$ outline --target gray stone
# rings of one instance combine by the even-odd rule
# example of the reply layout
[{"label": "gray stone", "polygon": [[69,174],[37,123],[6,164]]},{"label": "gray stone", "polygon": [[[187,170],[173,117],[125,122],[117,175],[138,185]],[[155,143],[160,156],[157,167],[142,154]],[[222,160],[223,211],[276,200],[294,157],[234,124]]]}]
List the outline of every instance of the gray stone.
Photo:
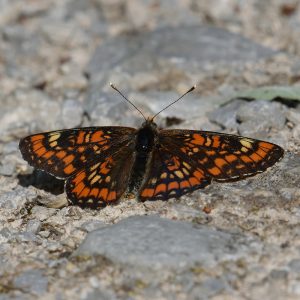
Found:
[{"label": "gray stone", "polygon": [[[184,26],[177,28],[163,28],[152,32],[134,36],[124,37],[120,37],[108,41],[97,49],[88,67],[88,72],[93,75],[98,74],[116,67],[127,70],[129,73],[148,70],[150,71],[158,67],[160,60],[168,61],[179,65],[183,68],[189,67],[193,69],[197,69],[211,63],[231,63],[235,62],[244,63],[248,61],[255,61],[258,59],[270,57],[277,52],[259,45],[237,34],[234,34],[219,28],[200,26]],[[226,49],[226,51],[220,51],[220,49]]]},{"label": "gray stone", "polygon": [[292,272],[294,272],[298,274],[300,274],[300,259],[295,259],[291,261],[290,262],[288,265],[291,271],[292,269]]},{"label": "gray stone", "polygon": [[16,233],[12,236],[12,240],[15,240],[19,242],[38,242],[39,240],[39,239],[34,233],[25,231],[23,232],[18,232]]},{"label": "gray stone", "polygon": [[15,278],[14,277],[13,283],[14,287],[18,289],[21,289],[26,292],[41,296],[43,294],[47,291],[48,283],[48,278],[44,276],[43,271],[35,269],[31,270],[29,270],[22,273]]},{"label": "gray stone", "polygon": [[56,101],[52,101],[46,94],[39,91],[16,90],[15,92],[4,100],[3,107],[0,112],[0,139],[5,140],[14,133],[17,128],[27,128],[27,130],[37,131],[42,129],[47,130],[55,129],[57,120],[60,119],[60,104]]},{"label": "gray stone", "polygon": [[206,280],[200,285],[195,285],[195,287],[190,291],[191,299],[207,299],[216,295],[224,290],[229,290],[226,283],[221,279],[215,278],[210,278]]},{"label": "gray stone", "polygon": [[38,233],[39,229],[40,231],[41,226],[41,222],[39,220],[33,219],[31,220],[29,220],[27,224],[26,229],[27,231],[32,233],[34,234]]},{"label": "gray stone", "polygon": [[258,100],[250,102],[243,104],[245,105],[240,106],[236,113],[237,121],[241,124],[238,126],[238,130],[241,135],[248,136],[252,136],[260,139],[266,138],[271,129],[280,130],[284,128],[286,121],[286,108],[282,105],[280,103],[261,100]]},{"label": "gray stone", "polygon": [[109,93],[104,93],[98,89],[91,88],[90,90],[85,108],[93,125],[114,125],[131,126],[135,127],[141,124],[141,116],[132,114],[132,111],[136,111],[131,107],[121,98],[117,94],[112,92],[108,94]]},{"label": "gray stone", "polygon": [[0,236],[8,239],[11,238],[12,234],[10,229],[6,227],[3,227],[0,231]]},{"label": "gray stone", "polygon": [[179,221],[173,221],[153,216],[135,216],[122,221],[114,225],[105,227],[89,233],[83,242],[75,252],[74,256],[87,255],[102,255],[114,262],[138,267],[157,268],[182,268],[192,266],[197,264],[207,267],[211,267],[221,261],[232,260],[236,260],[250,253],[260,245],[251,238],[205,227],[195,226],[192,224]]},{"label": "gray stone", "polygon": [[25,203],[33,202],[37,197],[37,194],[35,190],[31,188],[27,189],[24,188],[20,186],[17,187],[17,188],[11,191],[0,194],[0,207],[5,208],[16,209],[21,207],[25,205]]},{"label": "gray stone", "polygon": [[10,156],[5,156],[3,160],[0,163],[0,175],[8,176],[12,176],[13,175],[15,171],[16,163]]},{"label": "gray stone", "polygon": [[208,117],[210,121],[222,126],[222,127],[227,129],[230,130],[237,130],[238,125],[236,117],[238,109],[245,104],[245,101],[244,101],[237,99],[233,101],[232,101],[227,104],[212,111],[207,114]]},{"label": "gray stone", "polygon": [[113,292],[103,288],[104,289],[95,289],[87,295],[84,299],[85,300],[100,300],[98,299],[105,300],[112,300],[119,299]]},{"label": "gray stone", "polygon": [[96,220],[89,220],[85,222],[79,227],[83,230],[87,232],[91,232],[92,231],[106,226],[106,224],[104,222]]},{"label": "gray stone", "polygon": [[[193,118],[198,118],[200,119],[205,116],[206,113],[210,111],[216,107],[216,102],[211,100],[212,99],[199,98],[199,96],[193,94],[189,94],[180,101],[158,115],[158,118],[173,117],[179,118],[181,120]],[[179,97],[181,96],[177,93],[171,92],[164,92],[152,91],[137,95],[139,97],[134,97],[134,103],[145,112],[150,112],[150,115],[153,115],[157,113]],[[146,104],[147,106],[144,110],[143,107]]]},{"label": "gray stone", "polygon": [[79,102],[75,100],[69,99],[65,101],[64,101],[62,109],[62,117],[63,127],[65,128],[69,128],[78,127],[82,122],[83,112],[83,108],[80,102]]}]

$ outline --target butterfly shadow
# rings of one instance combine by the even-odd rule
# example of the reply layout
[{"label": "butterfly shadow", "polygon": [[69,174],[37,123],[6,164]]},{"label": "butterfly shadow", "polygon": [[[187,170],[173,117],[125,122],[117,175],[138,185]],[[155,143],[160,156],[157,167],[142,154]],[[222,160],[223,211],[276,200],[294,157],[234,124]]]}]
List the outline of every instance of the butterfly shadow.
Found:
[{"label": "butterfly shadow", "polygon": [[64,191],[64,180],[57,179],[57,178],[43,171],[39,170],[34,170],[33,173],[24,175],[18,175],[19,184],[24,187],[26,187],[33,186],[39,189],[41,189],[54,195],[58,195],[63,193]]}]

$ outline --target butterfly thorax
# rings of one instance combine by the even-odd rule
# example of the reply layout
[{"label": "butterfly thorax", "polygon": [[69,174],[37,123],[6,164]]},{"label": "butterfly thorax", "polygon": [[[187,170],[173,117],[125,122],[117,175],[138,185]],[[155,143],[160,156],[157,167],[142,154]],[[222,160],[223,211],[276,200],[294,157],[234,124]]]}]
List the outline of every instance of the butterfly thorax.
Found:
[{"label": "butterfly thorax", "polygon": [[137,153],[143,155],[147,155],[147,153],[151,152],[154,145],[157,134],[157,125],[152,121],[147,120],[147,121],[143,123],[142,127],[137,131],[136,138],[136,149]]},{"label": "butterfly thorax", "polygon": [[135,163],[134,163],[132,175],[130,180],[129,189],[131,191],[134,189],[139,189],[144,176],[147,165],[149,159],[153,149],[157,142],[157,138],[158,134],[157,129],[157,125],[151,120],[147,120],[142,124],[141,128],[137,131],[136,135],[135,146]]}]

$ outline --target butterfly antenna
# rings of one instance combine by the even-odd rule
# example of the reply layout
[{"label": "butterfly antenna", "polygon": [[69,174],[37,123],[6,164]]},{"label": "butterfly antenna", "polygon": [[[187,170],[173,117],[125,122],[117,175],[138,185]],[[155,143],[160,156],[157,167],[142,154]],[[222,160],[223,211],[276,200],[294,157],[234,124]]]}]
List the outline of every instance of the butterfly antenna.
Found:
[{"label": "butterfly antenna", "polygon": [[126,98],[124,94],[111,83],[110,82],[110,86],[115,90],[129,103],[142,115],[146,122],[146,120],[147,120],[143,113],[142,113],[140,109],[138,109],[127,97]]},{"label": "butterfly antenna", "polygon": [[181,99],[186,95],[191,92],[196,88],[196,85],[195,85],[192,87],[182,95],[176,100],[171,103],[157,113],[152,117],[152,121],[153,121],[155,117],[163,111],[165,110],[177,102]]}]

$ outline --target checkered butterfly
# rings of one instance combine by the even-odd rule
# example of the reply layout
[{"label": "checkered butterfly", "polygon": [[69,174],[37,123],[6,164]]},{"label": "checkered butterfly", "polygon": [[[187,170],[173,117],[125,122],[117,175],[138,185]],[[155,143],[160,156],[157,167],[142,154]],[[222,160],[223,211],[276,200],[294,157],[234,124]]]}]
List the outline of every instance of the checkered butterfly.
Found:
[{"label": "checkered butterfly", "polygon": [[[278,161],[284,155],[284,150],[277,145],[267,142],[239,136],[214,132],[189,130],[159,130],[153,119],[159,114],[151,118],[146,119],[140,110],[112,85],[117,91],[143,115],[145,121],[139,129],[118,126],[92,127],[69,129],[36,134],[23,138],[20,142],[20,150],[25,160],[34,167],[40,169],[66,181],[65,189],[68,197],[73,204],[77,204],[82,207],[98,208],[110,203],[114,203],[129,191],[137,192],[140,201],[177,198],[182,195],[204,187],[210,184],[212,180],[223,182],[236,181],[264,171]],[[169,107],[195,88],[193,87],[178,99],[167,106],[163,110]]]}]

